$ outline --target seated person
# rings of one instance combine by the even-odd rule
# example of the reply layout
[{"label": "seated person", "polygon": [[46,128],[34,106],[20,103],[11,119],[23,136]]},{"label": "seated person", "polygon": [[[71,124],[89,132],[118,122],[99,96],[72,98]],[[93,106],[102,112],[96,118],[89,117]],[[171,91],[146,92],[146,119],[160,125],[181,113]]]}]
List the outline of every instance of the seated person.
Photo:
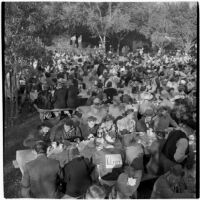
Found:
[{"label": "seated person", "polygon": [[47,144],[45,145],[50,145],[51,141],[50,140],[50,126],[49,126],[44,123],[40,125],[37,128],[37,132],[29,134],[27,138],[23,141],[23,145],[26,147],[28,147],[32,149],[34,146],[36,142],[41,140],[45,142]]},{"label": "seated person", "polygon": [[154,185],[153,190],[151,196],[152,199],[162,199],[166,198],[170,199],[171,198],[175,199],[180,198],[180,199],[185,198],[195,198],[195,194],[193,194],[189,193],[186,189],[185,191],[184,188],[182,180],[183,174],[184,174],[181,165],[175,165],[167,172],[163,175],[160,176],[156,181]]},{"label": "seated person", "polygon": [[154,129],[152,128],[154,128],[154,123],[153,119],[154,113],[152,109],[147,109],[144,114],[144,115],[141,119],[137,121],[136,126],[136,131],[139,132],[145,132],[150,128]]},{"label": "seated person", "polygon": [[51,141],[55,141],[59,143],[68,144],[70,142],[75,142],[75,141],[78,137],[81,141],[83,138],[82,133],[80,128],[78,127],[80,126],[75,126],[75,123],[70,119],[66,119],[65,123],[60,125],[56,129],[52,134],[51,137]]},{"label": "seated person", "polygon": [[158,113],[155,117],[154,120],[154,130],[159,131],[163,131],[167,129],[170,125],[174,127],[178,127],[178,125],[171,117],[168,110],[168,107],[165,107],[163,106],[159,108]]},{"label": "seated person", "polygon": [[126,167],[124,170],[124,172],[120,174],[115,185],[113,187],[110,194],[109,195],[109,199],[133,199],[137,198],[137,188],[138,188],[141,181],[142,174],[140,170],[139,171],[134,169],[133,167]]},{"label": "seated person", "polygon": [[82,134],[85,140],[86,139],[89,137],[96,137],[97,135],[98,125],[96,124],[97,118],[93,116],[89,116],[87,119],[87,124],[83,124],[83,123],[80,124],[80,128],[82,132]]},{"label": "seated person", "polygon": [[58,198],[58,187],[57,182],[58,178],[62,178],[61,173],[60,167],[59,166],[59,162],[53,159],[48,158],[46,155],[47,146],[46,145],[43,141],[37,141],[35,145],[35,150],[37,154],[37,158],[34,160],[29,162],[25,165],[25,169],[24,173],[22,177],[21,186],[21,194],[23,198]]},{"label": "seated person", "polygon": [[160,166],[165,173],[167,171],[171,168],[169,167],[176,165],[174,164],[179,164],[183,165],[184,164],[189,153],[189,140],[185,133],[180,130],[174,130],[170,132],[167,139],[162,148],[160,156]]}]

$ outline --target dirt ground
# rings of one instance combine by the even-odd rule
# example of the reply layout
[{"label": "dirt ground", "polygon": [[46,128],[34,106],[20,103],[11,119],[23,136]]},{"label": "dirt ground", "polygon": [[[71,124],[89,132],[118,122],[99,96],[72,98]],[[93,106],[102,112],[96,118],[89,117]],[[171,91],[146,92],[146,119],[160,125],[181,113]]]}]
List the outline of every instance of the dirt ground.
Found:
[{"label": "dirt ground", "polygon": [[22,144],[24,139],[29,133],[32,129],[36,128],[40,121],[39,119],[39,115],[35,113],[28,116],[27,115],[27,120],[22,123],[22,124],[14,126],[14,127],[6,129],[4,129],[4,149],[3,156],[4,176],[4,197],[7,198],[20,198],[19,192],[20,192],[21,173],[19,169],[15,169],[13,165],[12,161],[16,159],[16,151],[19,150],[25,149]]}]

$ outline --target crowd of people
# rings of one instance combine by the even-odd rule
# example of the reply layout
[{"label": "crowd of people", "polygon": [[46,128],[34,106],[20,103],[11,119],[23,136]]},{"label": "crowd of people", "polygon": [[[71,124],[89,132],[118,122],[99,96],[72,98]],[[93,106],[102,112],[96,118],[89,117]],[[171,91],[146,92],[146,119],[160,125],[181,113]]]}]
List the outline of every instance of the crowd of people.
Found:
[{"label": "crowd of people", "polygon": [[24,76],[25,88],[28,93],[31,104],[35,106],[40,114],[41,123],[36,131],[24,139],[24,146],[35,150],[38,157],[25,165],[21,183],[21,197],[44,198],[108,198],[112,199],[123,198],[138,198],[137,190],[141,183],[149,178],[154,178],[155,182],[152,191],[151,198],[194,198],[196,194],[195,188],[196,180],[196,86],[197,67],[196,59],[188,54],[178,51],[173,55],[160,53],[153,55],[146,53],[141,50],[134,54],[129,52],[127,55],[119,56],[111,52],[105,54],[95,49],[93,55],[82,52],[80,54],[55,52],[52,56],[52,62],[45,66],[41,66],[36,62],[36,68],[33,76],[28,79]]}]

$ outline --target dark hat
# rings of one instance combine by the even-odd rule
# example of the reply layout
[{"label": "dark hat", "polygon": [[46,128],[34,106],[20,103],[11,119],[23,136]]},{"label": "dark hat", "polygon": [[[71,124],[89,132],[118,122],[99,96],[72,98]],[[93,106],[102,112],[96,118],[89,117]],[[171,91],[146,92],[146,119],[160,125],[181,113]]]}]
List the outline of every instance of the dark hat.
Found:
[{"label": "dark hat", "polygon": [[67,126],[74,126],[74,124],[73,120],[69,119],[66,119],[65,123],[63,123]]},{"label": "dark hat", "polygon": [[89,116],[87,119],[87,121],[97,121],[97,118],[93,116]]},{"label": "dark hat", "polygon": [[154,114],[154,113],[153,109],[147,109],[144,114],[144,116],[153,116]]}]

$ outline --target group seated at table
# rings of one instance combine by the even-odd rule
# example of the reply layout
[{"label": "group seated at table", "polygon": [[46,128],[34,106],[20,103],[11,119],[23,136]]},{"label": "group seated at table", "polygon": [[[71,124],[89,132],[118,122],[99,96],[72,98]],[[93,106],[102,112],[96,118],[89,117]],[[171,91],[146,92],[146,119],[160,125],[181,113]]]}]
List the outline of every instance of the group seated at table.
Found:
[{"label": "group seated at table", "polygon": [[[92,63],[85,62],[68,65],[68,61],[58,62],[62,57],[57,55],[54,59],[54,73],[57,73],[57,79],[50,83],[49,78],[43,72],[40,78],[40,83],[43,92],[45,91],[51,96],[46,96],[42,93],[33,100],[40,115],[41,123],[36,130],[28,135],[24,140],[23,145],[29,150],[17,151],[17,160],[22,173],[21,192],[22,197],[29,198],[100,198],[138,198],[138,188],[143,181],[151,178],[156,180],[152,192],[151,198],[195,198],[195,178],[194,173],[196,165],[196,128],[195,75],[196,69],[187,61],[178,64],[170,55],[167,62],[165,56],[152,59],[127,57],[127,61],[121,62],[115,57],[105,59],[103,63],[96,60]],[[23,158],[24,151],[29,155]]]}]

